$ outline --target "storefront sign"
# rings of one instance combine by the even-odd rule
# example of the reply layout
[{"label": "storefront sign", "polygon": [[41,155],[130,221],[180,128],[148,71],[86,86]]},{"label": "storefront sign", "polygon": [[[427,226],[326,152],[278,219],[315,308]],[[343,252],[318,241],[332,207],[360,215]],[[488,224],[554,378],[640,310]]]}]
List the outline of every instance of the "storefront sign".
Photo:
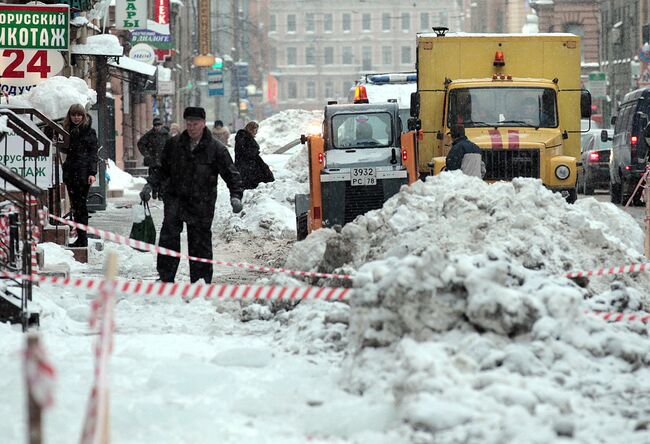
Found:
[{"label": "storefront sign", "polygon": [[204,55],[210,54],[210,6],[210,0],[199,0],[198,24],[199,38],[199,54]]},{"label": "storefront sign", "polygon": [[155,16],[154,20],[158,23],[163,24],[169,24],[170,20],[170,0],[155,0]]},{"label": "storefront sign", "polygon": [[115,20],[116,28],[121,29],[133,29],[146,28],[147,24],[147,0],[116,0],[115,11]]},{"label": "storefront sign", "polygon": [[142,29],[138,29],[131,32],[131,43],[136,44],[141,43],[145,43],[155,48],[160,49],[173,49],[172,36],[168,34],[161,34],[151,30]]},{"label": "storefront sign", "polygon": [[56,75],[64,68],[64,61],[63,57],[59,51],[30,50],[6,49],[0,51],[0,92],[9,95],[19,95],[27,92],[47,79]]},{"label": "storefront sign", "polygon": [[174,95],[175,91],[175,86],[174,82],[170,80],[166,81],[158,80],[157,85],[157,91],[158,95]]},{"label": "storefront sign", "polygon": [[[23,138],[17,135],[13,131],[8,133],[6,137],[0,145],[0,163],[4,165],[30,182],[41,188],[46,189],[52,186],[54,179],[53,158],[52,149],[49,156],[30,157],[24,156],[26,142]],[[16,191],[15,187],[4,181],[0,181],[0,187],[9,191]],[[39,149],[43,147],[39,144]]]},{"label": "storefront sign", "polygon": [[0,4],[0,48],[59,50],[67,50],[69,41],[69,6],[16,5]]},{"label": "storefront sign", "polygon": [[133,46],[129,53],[129,57],[140,62],[150,64],[154,64],[156,60],[156,55],[154,49],[150,46],[146,44],[141,43]]}]

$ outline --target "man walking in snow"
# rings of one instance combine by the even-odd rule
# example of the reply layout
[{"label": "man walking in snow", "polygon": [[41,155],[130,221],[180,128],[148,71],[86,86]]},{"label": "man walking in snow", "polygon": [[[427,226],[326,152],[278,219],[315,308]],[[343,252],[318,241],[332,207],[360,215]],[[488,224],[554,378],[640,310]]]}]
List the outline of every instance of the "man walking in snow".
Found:
[{"label": "man walking in snow", "polygon": [[[218,175],[224,179],[229,189],[232,212],[239,213],[242,209],[243,185],[239,174],[226,147],[220,142],[214,139],[206,127],[205,110],[199,107],[187,107],[183,113],[187,129],[180,134],[168,140],[161,155],[161,167],[152,174],[140,195],[143,201],[148,201],[151,195],[151,190],[163,186],[164,218],[159,240],[159,246],[180,252],[180,235],[183,229],[183,222],[187,225],[189,255],[203,258],[212,259],[212,235],[211,228],[217,196]],[[180,259],[159,254],[157,260],[157,268],[161,282],[174,282]],[[193,283],[203,278],[207,284],[212,281],[213,265],[190,261],[190,278]]]},{"label": "man walking in snow", "polygon": [[465,174],[481,178],[485,174],[484,165],[482,161],[480,148],[466,137],[464,128],[461,124],[456,124],[451,127],[450,132],[452,140],[452,147],[446,158],[446,170],[451,171],[460,169]]},{"label": "man walking in snow", "polygon": [[[169,131],[163,127],[161,119],[157,117],[153,119],[153,127],[140,138],[137,144],[138,149],[143,156],[144,165],[149,167],[148,175],[151,176],[154,170],[160,168],[160,157],[165,144],[170,137]],[[152,190],[153,199],[156,199],[163,196],[158,196],[160,191],[156,186]]]}]

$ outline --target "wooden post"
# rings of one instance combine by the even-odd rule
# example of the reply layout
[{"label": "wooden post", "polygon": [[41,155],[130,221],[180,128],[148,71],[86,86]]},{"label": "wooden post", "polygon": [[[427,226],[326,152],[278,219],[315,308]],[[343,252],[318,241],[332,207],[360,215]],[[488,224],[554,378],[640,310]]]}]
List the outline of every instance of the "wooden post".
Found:
[{"label": "wooden post", "polygon": [[[28,440],[29,444],[42,444],[42,407],[37,403],[33,394],[31,385],[27,380],[27,370],[25,373],[28,399]],[[35,354],[38,347],[39,337],[35,334],[29,334],[27,337],[27,354]]]},{"label": "wooden post", "polygon": [[[99,411],[104,413],[99,419],[101,431],[100,429],[99,442],[102,444],[110,444],[110,405],[109,390],[107,381],[106,380],[99,386],[105,390],[104,394],[101,398],[103,401],[103,406],[100,406]],[[114,281],[117,275],[118,267],[117,253],[113,251],[108,254],[106,261],[105,276],[106,283]],[[112,329],[113,309],[114,294],[110,294],[105,303],[110,305],[106,309],[106,313],[111,313],[109,322],[102,322],[102,328]],[[110,351],[104,350],[106,360]],[[108,334],[105,330],[104,335]],[[102,375],[107,378],[106,374]],[[106,367],[109,365],[106,362]]]}]

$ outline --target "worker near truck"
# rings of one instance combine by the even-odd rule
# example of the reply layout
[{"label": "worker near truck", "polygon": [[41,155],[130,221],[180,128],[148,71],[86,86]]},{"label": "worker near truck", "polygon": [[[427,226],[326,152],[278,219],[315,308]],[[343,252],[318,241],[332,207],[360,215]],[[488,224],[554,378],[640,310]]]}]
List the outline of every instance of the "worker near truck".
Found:
[{"label": "worker near truck", "polygon": [[466,137],[464,126],[459,124],[451,126],[450,133],[452,140],[452,147],[446,158],[446,169],[449,171],[460,170],[467,175],[482,178],[485,173],[485,168],[482,161],[480,148]]}]

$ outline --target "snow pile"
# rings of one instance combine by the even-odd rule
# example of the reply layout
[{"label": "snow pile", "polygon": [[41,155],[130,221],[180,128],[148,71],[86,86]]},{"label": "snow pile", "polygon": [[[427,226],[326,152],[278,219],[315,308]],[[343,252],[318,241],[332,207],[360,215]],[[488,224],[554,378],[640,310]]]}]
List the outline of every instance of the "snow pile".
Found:
[{"label": "snow pile", "polygon": [[97,95],[95,91],[89,88],[83,79],[76,77],[68,77],[56,76],[48,79],[35,87],[26,94],[15,96],[10,99],[10,104],[14,106],[35,108],[51,119],[57,119],[64,118],[72,104],[80,104],[88,108],[97,102]]},{"label": "snow pile", "polygon": [[73,54],[88,55],[121,56],[124,54],[124,49],[120,44],[117,36],[110,34],[101,34],[88,37],[85,44],[74,44],[70,45],[70,49]]},{"label": "snow pile", "polygon": [[144,178],[134,177],[117,166],[113,160],[108,159],[108,176],[110,177],[109,186],[109,190],[125,190],[133,188],[139,185],[143,185],[147,182]]},{"label": "snow pile", "polygon": [[[338,268],[357,269],[350,321],[349,348],[344,382],[356,394],[382,389],[394,396],[399,418],[410,426],[409,441],[450,443],[461,442],[507,442],[548,443],[576,438],[584,442],[642,442],[646,436],[650,401],[634,396],[650,375],[650,343],[647,326],[640,323],[609,324],[584,314],[585,310],[633,311],[648,310],[650,278],[647,274],[593,279],[585,290],[561,276],[568,271],[641,261],[642,232],[634,220],[614,206],[587,199],[572,206],[533,179],[491,184],[456,173],[447,173],[404,189],[383,207],[345,226],[340,234],[321,229],[296,246],[287,260],[287,268],[329,271]],[[594,213],[608,214],[608,226],[598,221]],[[634,408],[629,408],[630,397],[635,398]]]},{"label": "snow pile", "polygon": [[223,181],[219,181],[218,201],[216,207],[217,215],[214,220],[221,230],[225,230],[229,238],[238,233],[245,232],[251,235],[268,239],[287,238],[295,239],[296,233],[295,210],[294,206],[295,194],[308,193],[309,189],[307,182],[307,164],[306,155],[304,149],[293,155],[262,155],[274,174],[276,180],[271,183],[262,183],[256,188],[252,190],[245,190],[243,202],[245,208],[239,215],[232,215],[229,200],[229,192]]},{"label": "snow pile", "polygon": [[[302,134],[307,134],[320,133],[323,117],[322,111],[310,111],[293,109],[280,112],[260,122],[259,130],[256,137],[262,153],[273,153],[278,149],[293,141],[299,139]],[[230,143],[234,148],[234,138]]]}]

